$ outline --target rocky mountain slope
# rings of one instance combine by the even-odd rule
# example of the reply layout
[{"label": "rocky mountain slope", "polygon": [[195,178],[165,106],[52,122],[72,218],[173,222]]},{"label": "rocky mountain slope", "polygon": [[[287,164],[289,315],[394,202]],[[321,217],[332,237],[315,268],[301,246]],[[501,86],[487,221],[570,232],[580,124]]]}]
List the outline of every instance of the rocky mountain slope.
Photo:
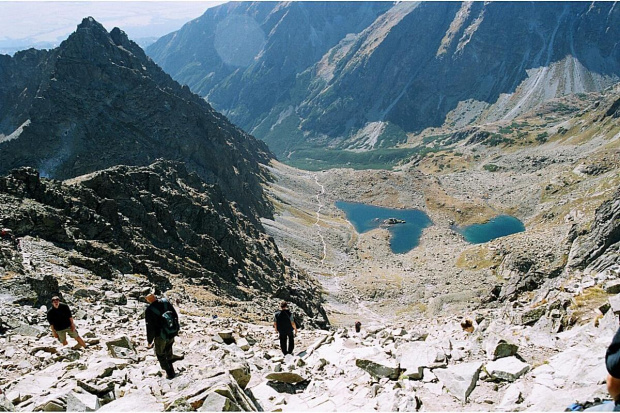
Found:
[{"label": "rocky mountain slope", "polygon": [[[406,140],[408,134],[449,123],[464,125],[515,118],[551,99],[574,93],[600,91],[620,79],[618,41],[620,12],[610,3],[538,2],[458,3],[454,2],[388,3],[358,2],[344,6],[338,3],[247,3],[221,5],[150,46],[146,51],[175,79],[188,86],[246,130],[266,141],[277,155],[292,162],[307,157],[323,159],[329,155],[320,151],[328,147],[363,151],[391,147]],[[240,31],[250,39],[262,39],[251,48],[236,51],[246,57],[242,61],[230,61],[218,44],[233,41]],[[237,20],[247,22],[245,31],[241,30]],[[346,23],[341,19],[346,9]]]},{"label": "rocky mountain slope", "polygon": [[[5,302],[40,305],[50,298],[67,273],[76,272],[84,277],[78,283],[87,286],[90,278],[112,280],[127,274],[145,278],[162,292],[177,288],[192,290],[192,300],[201,302],[205,308],[249,305],[243,315],[249,319],[263,320],[265,303],[282,299],[298,302],[304,313],[300,316],[310,325],[326,325],[327,321],[316,285],[297,271],[291,269],[273,241],[224,198],[217,186],[205,184],[195,173],[188,173],[182,164],[161,160],[147,167],[121,166],[77,178],[63,183],[40,178],[35,170],[28,168],[19,169],[0,179],[0,226],[11,229],[16,237],[24,239],[19,247],[3,248],[0,269],[5,280],[1,288]],[[38,286],[49,284],[44,293]]]},{"label": "rocky mountain slope", "polygon": [[263,195],[260,184],[264,178],[259,163],[267,161],[271,156],[266,146],[234,126],[197,96],[175,82],[149,59],[140,48],[118,28],[109,33],[92,18],[86,18],[72,35],[57,48],[49,51],[29,50],[0,58],[0,174],[21,166],[35,167],[44,176],[59,179],[66,179],[116,165],[147,165],[159,158],[182,161],[190,171],[195,171],[208,183],[217,183],[228,199],[236,202],[249,219],[256,220],[256,215],[270,216],[271,210]]}]

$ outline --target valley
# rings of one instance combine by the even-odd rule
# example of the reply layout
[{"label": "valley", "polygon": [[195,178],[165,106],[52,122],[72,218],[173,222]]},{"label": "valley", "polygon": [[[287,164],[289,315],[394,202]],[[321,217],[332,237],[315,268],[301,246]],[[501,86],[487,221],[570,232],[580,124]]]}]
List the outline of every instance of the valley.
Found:
[{"label": "valley", "polygon": [[[558,411],[571,404],[606,398],[604,353],[618,325],[620,306],[620,97],[616,7],[565,3],[560,11],[552,5],[464,3],[238,3],[222,4],[152,45],[147,54],[118,27],[109,32],[90,16],[58,48],[0,55],[0,230],[0,411]],[[412,250],[394,254],[387,225],[402,225],[398,220],[358,234],[337,201],[423,211],[431,220]],[[173,347],[185,357],[174,364],[178,375],[168,380],[145,342],[144,313],[147,293],[168,297],[180,314],[181,331]],[[51,336],[45,313],[56,294],[74,309],[75,323],[88,345],[85,350],[61,345]],[[455,229],[485,223],[501,214],[517,218],[526,230],[478,244],[470,243]],[[282,300],[288,301],[299,329],[294,354],[282,355],[272,317]],[[253,37],[238,57],[231,48],[223,61],[222,45],[241,41],[248,27]]]}]

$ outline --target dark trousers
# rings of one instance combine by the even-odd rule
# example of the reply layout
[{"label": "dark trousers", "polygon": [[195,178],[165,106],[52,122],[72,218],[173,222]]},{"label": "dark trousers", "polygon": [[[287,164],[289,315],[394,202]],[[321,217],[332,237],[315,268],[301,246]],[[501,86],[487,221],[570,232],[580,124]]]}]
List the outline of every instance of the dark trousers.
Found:
[{"label": "dark trousers", "polygon": [[[295,332],[292,331],[288,332],[279,332],[280,347],[284,355],[293,353],[294,345],[294,333]],[[287,340],[288,342],[288,348],[287,345]]]},{"label": "dark trousers", "polygon": [[172,371],[172,364],[170,361],[173,355],[172,347],[174,343],[174,337],[168,340],[158,337],[154,337],[154,347],[156,356],[159,362],[161,367],[167,372]]}]

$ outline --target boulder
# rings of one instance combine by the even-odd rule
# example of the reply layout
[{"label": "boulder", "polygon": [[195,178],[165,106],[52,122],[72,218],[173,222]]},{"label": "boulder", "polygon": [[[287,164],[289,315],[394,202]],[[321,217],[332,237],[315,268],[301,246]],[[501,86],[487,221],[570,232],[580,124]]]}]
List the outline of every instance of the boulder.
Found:
[{"label": "boulder", "polygon": [[239,411],[243,411],[235,402],[228,398],[215,392],[213,392],[208,394],[203,403],[203,405],[196,411],[205,412],[222,412]]},{"label": "boulder", "polygon": [[423,378],[423,372],[424,368],[434,368],[446,366],[446,354],[440,349],[431,344],[422,341],[418,341],[405,344],[397,348],[396,353],[396,360],[399,362],[401,370],[405,370],[404,375],[410,379],[418,380]]},{"label": "boulder", "polygon": [[237,346],[244,351],[246,351],[250,349],[250,345],[248,341],[244,338],[239,338],[241,339],[237,340]]},{"label": "boulder", "polygon": [[113,340],[105,342],[107,348],[111,356],[116,358],[136,360],[138,356],[132,343],[130,339],[126,336],[122,336]]},{"label": "boulder", "polygon": [[265,379],[279,382],[291,384],[295,384],[301,382],[306,380],[299,375],[295,373],[291,372],[273,372],[266,375]]},{"label": "boulder", "polygon": [[476,386],[479,374],[482,367],[482,362],[472,362],[451,366],[445,369],[435,369],[433,372],[450,394],[463,402],[467,402],[468,397]]},{"label": "boulder", "polygon": [[39,326],[23,324],[13,330],[13,334],[16,334],[24,336],[40,338],[48,334],[50,330]]},{"label": "boulder", "polygon": [[611,294],[616,294],[620,293],[620,280],[613,280],[606,282],[604,285],[604,289],[606,293]]},{"label": "boulder", "polygon": [[119,398],[105,405],[96,411],[101,412],[143,412],[147,411],[151,412],[160,411],[164,411],[164,404],[160,402],[153,396],[148,388],[143,388]]},{"label": "boulder", "polygon": [[398,363],[395,359],[390,359],[380,353],[363,358],[357,358],[355,362],[356,366],[361,368],[367,372],[372,376],[378,378],[388,378],[392,380],[397,380],[400,374],[401,369]]},{"label": "boulder", "polygon": [[245,362],[242,363],[236,364],[229,367],[228,370],[231,375],[237,383],[244,390],[251,379],[250,366]]},{"label": "boulder", "polygon": [[512,382],[530,370],[530,366],[513,356],[511,357],[502,358],[489,363],[485,367],[485,369],[490,376],[496,379],[504,380]]},{"label": "boulder", "polygon": [[97,396],[92,394],[86,393],[77,393],[72,391],[67,394],[66,399],[66,412],[72,412],[95,411],[100,407],[99,402]]},{"label": "boulder", "polygon": [[484,346],[487,356],[491,360],[495,360],[500,358],[513,356],[518,352],[518,347],[515,343],[510,343],[504,339],[495,337],[491,337],[485,341]]}]

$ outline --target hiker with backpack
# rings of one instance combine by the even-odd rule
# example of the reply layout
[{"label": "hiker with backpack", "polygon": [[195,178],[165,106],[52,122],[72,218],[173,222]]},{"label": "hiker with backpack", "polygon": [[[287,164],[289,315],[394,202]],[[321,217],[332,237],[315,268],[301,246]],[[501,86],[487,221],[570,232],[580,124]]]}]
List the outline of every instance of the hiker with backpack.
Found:
[{"label": "hiker with backpack", "polygon": [[294,338],[297,333],[297,327],[294,321],[293,315],[291,313],[288,308],[288,304],[285,300],[280,303],[280,311],[277,311],[274,316],[274,328],[279,335],[280,345],[282,351],[284,355],[293,353],[294,345]]},{"label": "hiker with backpack", "polygon": [[145,298],[149,305],[145,312],[145,319],[146,323],[148,348],[154,347],[156,356],[162,368],[166,373],[168,379],[175,378],[175,372],[173,366],[174,361],[183,360],[183,356],[174,355],[172,349],[174,342],[174,337],[178,335],[179,329],[178,315],[171,303],[165,298],[158,298],[153,294],[148,294]]}]

